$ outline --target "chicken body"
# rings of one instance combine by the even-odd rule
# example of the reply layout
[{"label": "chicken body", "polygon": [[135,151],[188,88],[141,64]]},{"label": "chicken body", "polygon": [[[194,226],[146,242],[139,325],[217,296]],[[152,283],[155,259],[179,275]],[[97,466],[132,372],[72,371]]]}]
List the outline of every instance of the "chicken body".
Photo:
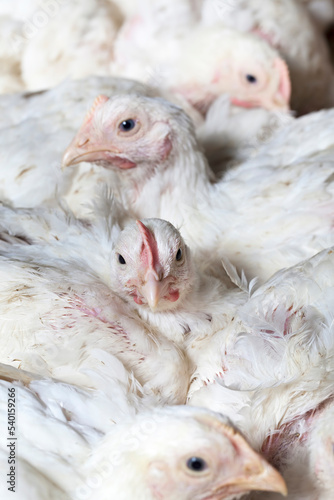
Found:
[{"label": "chicken body", "polygon": [[[148,393],[160,394],[162,402],[180,403],[184,402],[189,383],[188,364],[182,351],[174,344],[161,335],[157,329],[149,328],[138,316],[126,291],[122,289],[124,298],[115,293],[113,266],[117,257],[114,246],[121,228],[104,212],[91,228],[84,223],[75,220],[65,213],[49,212],[44,215],[42,210],[30,213],[26,211],[12,215],[12,233],[22,236],[3,235],[0,271],[4,285],[1,291],[1,314],[2,318],[0,335],[3,348],[1,354],[2,361],[12,365],[87,387],[95,387],[95,381],[91,380],[90,371],[109,366],[110,353],[115,355],[132,371]],[[42,240],[40,244],[33,244],[34,238]],[[123,273],[122,266],[118,265],[118,273]],[[134,267],[132,274],[136,279],[137,273]]]}]

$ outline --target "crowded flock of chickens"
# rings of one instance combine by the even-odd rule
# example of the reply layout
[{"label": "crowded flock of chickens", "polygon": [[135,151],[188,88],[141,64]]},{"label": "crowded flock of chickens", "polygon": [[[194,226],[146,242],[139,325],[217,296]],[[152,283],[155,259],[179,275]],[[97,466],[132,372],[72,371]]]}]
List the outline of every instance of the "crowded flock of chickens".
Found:
[{"label": "crowded flock of chickens", "polygon": [[0,108],[0,499],[23,500],[271,500],[334,500],[334,0],[15,0],[0,0],[1,45]]}]

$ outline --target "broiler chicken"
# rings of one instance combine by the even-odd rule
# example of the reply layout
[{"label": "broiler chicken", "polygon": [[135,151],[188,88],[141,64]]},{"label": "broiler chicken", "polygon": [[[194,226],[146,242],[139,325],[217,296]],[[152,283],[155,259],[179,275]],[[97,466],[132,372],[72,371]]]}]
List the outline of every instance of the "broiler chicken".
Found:
[{"label": "broiler chicken", "polygon": [[[109,396],[102,392],[82,389],[50,379],[37,378],[33,375],[1,365],[0,391],[2,401],[14,393],[20,409],[19,424],[15,432],[18,438],[16,471],[19,475],[15,492],[21,500],[66,500],[98,498],[102,500],[113,498],[143,500],[154,500],[161,498],[168,500],[201,500],[209,497],[215,500],[238,498],[252,489],[286,492],[285,484],[280,475],[258,454],[251,449],[244,439],[225,417],[202,409],[179,406],[162,408],[155,408],[131,394],[131,388],[110,377]],[[6,443],[1,442],[0,461],[4,471],[8,468]],[[9,498],[6,480],[1,478],[0,489],[3,498]],[[4,404],[0,409],[0,423],[6,422],[8,415]]]},{"label": "broiler chicken", "polygon": [[[144,300],[150,301],[151,276],[142,275],[142,266],[146,256],[141,234],[137,225],[126,226],[127,244],[122,250],[129,263],[126,267],[117,250],[117,240],[123,233],[114,218],[116,207],[105,206],[98,219],[90,226],[73,218],[68,213],[41,210],[14,212],[6,217],[6,209],[2,207],[2,214],[12,229],[2,234],[0,265],[1,280],[3,284],[0,295],[1,322],[0,329],[1,345],[1,361],[85,387],[96,387],[90,377],[90,370],[108,369],[108,355],[115,354],[143,385],[147,393],[159,394],[162,402],[181,403],[185,401],[189,380],[188,363],[182,351],[153,327],[149,327],[137,314],[134,306]],[[182,243],[179,233],[167,222],[156,221],[156,238],[160,234],[161,245],[156,255],[157,259],[168,264],[170,248]],[[176,294],[182,295],[182,281],[176,290],[176,284],[167,283],[164,294],[171,303],[177,299]],[[137,249],[132,259],[127,259],[131,249]]]},{"label": "broiler chicken", "polygon": [[326,108],[331,108],[334,104],[334,94],[333,90],[334,74],[329,52],[324,36],[320,32],[307,10],[301,5],[299,0],[268,0],[264,2],[260,0],[235,0],[221,4],[215,0],[204,0],[202,8],[202,23],[214,30],[220,25],[223,30],[227,27],[243,32],[252,32],[263,38],[280,53],[288,65],[292,88],[291,101],[291,109],[303,114]]},{"label": "broiler chicken", "polygon": [[289,110],[290,84],[289,73],[285,62],[268,44],[252,34],[243,34],[233,30],[214,27],[207,27],[198,26],[174,38],[168,33],[152,31],[143,18],[138,16],[122,26],[115,45],[115,63],[113,67],[114,74],[133,78],[162,87],[181,95],[203,114],[205,114],[213,100],[223,93],[229,94],[232,103],[246,107],[263,107],[267,109]]}]

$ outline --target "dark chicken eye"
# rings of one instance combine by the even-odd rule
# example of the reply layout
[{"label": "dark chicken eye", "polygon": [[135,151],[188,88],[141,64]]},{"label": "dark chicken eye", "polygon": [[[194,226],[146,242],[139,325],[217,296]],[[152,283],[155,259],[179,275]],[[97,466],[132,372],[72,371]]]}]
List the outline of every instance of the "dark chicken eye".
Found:
[{"label": "dark chicken eye", "polygon": [[136,123],[135,120],[131,119],[127,119],[127,120],[122,121],[119,126],[119,129],[122,131],[126,132],[132,130],[135,126]]},{"label": "dark chicken eye", "polygon": [[182,252],[181,248],[179,248],[176,254],[176,261],[180,261],[182,258]]},{"label": "dark chicken eye", "polygon": [[126,262],[123,256],[119,254],[118,257],[118,259],[119,263],[123,265],[127,263]]},{"label": "dark chicken eye", "polygon": [[255,84],[253,83],[257,83],[257,79],[254,75],[250,74],[246,74],[246,80],[250,83]]},{"label": "dark chicken eye", "polygon": [[188,468],[192,471],[196,472],[200,472],[204,471],[208,467],[206,462],[201,458],[197,457],[192,457],[188,459],[186,464]]}]

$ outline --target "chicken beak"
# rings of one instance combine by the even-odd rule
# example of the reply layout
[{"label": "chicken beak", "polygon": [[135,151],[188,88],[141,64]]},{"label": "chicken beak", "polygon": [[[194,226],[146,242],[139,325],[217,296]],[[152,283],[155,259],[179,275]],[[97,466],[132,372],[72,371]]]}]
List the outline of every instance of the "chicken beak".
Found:
[{"label": "chicken beak", "polygon": [[285,481],[278,471],[270,465],[262,458],[258,457],[259,459],[257,462],[253,461],[247,467],[245,465],[244,474],[234,482],[237,491],[244,492],[255,490],[256,491],[269,491],[281,493],[283,496],[287,496],[287,489]]},{"label": "chicken beak", "polygon": [[287,496],[287,489],[285,481],[278,471],[271,466],[266,460],[252,450],[249,450],[252,456],[246,464],[244,465],[242,473],[228,482],[226,482],[215,491],[215,498],[220,499],[224,498],[229,495],[236,494],[244,494],[250,491],[269,491],[281,493],[283,496]]},{"label": "chicken beak", "polygon": [[144,285],[141,288],[141,293],[146,299],[149,306],[152,311],[155,311],[159,302],[161,298],[165,292],[166,285],[155,270],[152,269],[147,272]]},{"label": "chicken beak", "polygon": [[80,131],[65,151],[62,160],[62,169],[79,163],[83,161],[88,162],[94,162],[106,160],[111,160],[112,156],[121,153],[118,149],[110,147],[111,146],[103,143],[104,142],[93,144],[88,137],[80,135]]}]

